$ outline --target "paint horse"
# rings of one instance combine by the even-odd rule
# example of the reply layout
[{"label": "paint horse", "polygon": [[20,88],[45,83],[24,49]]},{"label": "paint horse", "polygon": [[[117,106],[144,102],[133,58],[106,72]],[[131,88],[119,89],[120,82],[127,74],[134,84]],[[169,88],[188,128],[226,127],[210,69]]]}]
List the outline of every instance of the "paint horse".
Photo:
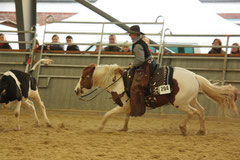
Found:
[{"label": "paint horse", "polygon": [[[205,135],[206,133],[204,108],[200,105],[197,99],[199,89],[202,89],[203,93],[212,100],[217,103],[221,111],[224,111],[224,113],[233,113],[238,115],[238,110],[235,102],[239,93],[237,88],[231,85],[225,85],[219,86],[212,84],[205,78],[190,71],[183,68],[178,67],[174,67],[173,79],[175,87],[173,88],[178,88],[178,91],[173,91],[168,97],[171,104],[176,108],[182,111],[188,113],[186,117],[179,125],[180,130],[183,135],[186,135],[187,129],[187,123],[195,113],[198,117],[200,122],[200,128],[197,134],[201,135]],[[99,65],[91,64],[83,69],[80,79],[76,86],[75,90],[76,96],[83,96],[89,90],[96,87],[105,88],[109,92],[116,92],[120,94],[124,93],[125,88],[122,76],[123,68],[116,64],[110,65]],[[107,121],[111,116],[116,115],[123,113],[125,114],[125,119],[123,128],[120,130],[124,131],[128,131],[128,124],[130,117],[130,113],[131,109],[130,105],[129,98],[126,93],[121,97],[122,106],[117,106],[105,114],[99,127],[99,131],[103,129]]]}]

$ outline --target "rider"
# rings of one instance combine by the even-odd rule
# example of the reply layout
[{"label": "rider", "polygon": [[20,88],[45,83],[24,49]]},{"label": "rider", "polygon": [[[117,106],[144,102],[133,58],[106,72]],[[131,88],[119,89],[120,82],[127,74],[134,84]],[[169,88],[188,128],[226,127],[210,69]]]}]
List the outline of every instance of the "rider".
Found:
[{"label": "rider", "polygon": [[147,44],[141,39],[144,38],[144,33],[140,32],[140,28],[138,25],[134,25],[130,27],[128,32],[133,42],[132,49],[132,51],[135,56],[135,58],[133,62],[129,64],[129,67],[135,72],[134,75],[133,81],[130,90],[130,97],[131,111],[130,115],[133,116],[140,116],[144,114],[145,112],[145,105],[144,90],[147,87],[150,76],[151,73],[151,76],[156,66],[156,62],[153,57],[149,49]]}]

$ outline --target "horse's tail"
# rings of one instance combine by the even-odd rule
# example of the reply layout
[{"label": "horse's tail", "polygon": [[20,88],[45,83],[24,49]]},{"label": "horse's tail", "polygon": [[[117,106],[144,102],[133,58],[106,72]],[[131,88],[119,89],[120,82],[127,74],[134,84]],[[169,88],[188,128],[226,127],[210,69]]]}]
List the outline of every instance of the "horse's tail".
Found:
[{"label": "horse's tail", "polygon": [[235,87],[229,84],[230,85],[217,86],[213,84],[212,84],[205,78],[199,75],[197,75],[195,76],[204,94],[217,103],[222,111],[224,112],[224,115],[230,115],[234,114],[238,116],[239,115],[238,110],[238,109],[235,102],[239,93],[238,89]]},{"label": "horse's tail", "polygon": [[30,73],[31,74],[41,62],[44,64],[49,64],[53,62],[51,59],[39,59],[41,60],[37,61],[38,62],[34,64],[34,65],[28,73]]}]

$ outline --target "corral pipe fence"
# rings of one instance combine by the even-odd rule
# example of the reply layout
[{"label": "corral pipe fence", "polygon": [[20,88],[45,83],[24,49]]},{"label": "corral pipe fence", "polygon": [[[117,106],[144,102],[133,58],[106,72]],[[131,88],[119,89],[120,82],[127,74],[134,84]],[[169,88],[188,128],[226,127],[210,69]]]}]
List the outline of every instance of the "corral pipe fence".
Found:
[{"label": "corral pipe fence", "polygon": [[[47,20],[47,24],[44,29],[44,34],[42,35],[42,47],[46,45],[55,44],[50,41],[53,34],[58,34],[62,41],[68,35],[73,35],[74,44],[80,46],[81,51],[44,51],[44,48],[38,53],[34,54],[35,61],[41,58],[50,58],[55,62],[47,66],[41,64],[34,76],[37,77],[39,89],[42,99],[48,109],[60,109],[101,110],[105,111],[114,107],[115,105],[110,98],[111,96],[105,92],[91,102],[81,102],[73,91],[79,79],[82,69],[92,63],[99,64],[118,64],[124,68],[128,68],[128,64],[133,61],[134,57],[133,53],[113,52],[108,52],[103,50],[103,46],[111,45],[122,46],[126,40],[131,41],[126,31],[114,27],[116,23],[106,22],[57,22],[49,16]],[[163,30],[163,22],[124,22],[130,25],[138,24],[149,39],[153,39],[157,44],[149,44],[152,48],[154,57],[162,66],[166,65],[170,65],[174,67],[183,67],[203,76],[214,83],[230,83],[240,89],[240,66],[239,64],[240,56],[228,54],[222,55],[218,54],[199,54],[197,48],[211,48],[211,45],[195,44],[183,43],[179,40],[179,43],[169,43],[167,39],[175,36],[180,37],[180,40],[185,39],[185,37],[202,37],[202,35],[181,35],[167,34],[168,30]],[[18,69],[24,71],[26,68],[26,56],[30,55],[31,51],[22,52],[14,50],[2,51],[0,53],[0,72],[2,73],[10,69]],[[217,106],[200,93],[199,100],[205,109],[207,116],[217,115]],[[148,112],[163,114],[180,114],[177,110],[169,106],[165,106]],[[107,37],[112,34],[116,35],[118,44],[109,44]],[[192,53],[176,52],[176,48],[192,48]],[[218,35],[210,35],[213,37],[225,37],[230,39],[235,36],[240,37],[239,35],[230,36]],[[236,48],[224,42],[223,48]],[[94,48],[98,43],[101,46],[98,52]],[[62,29],[60,25],[67,25],[68,29]],[[67,45],[67,43],[58,43],[61,45]],[[150,30],[145,26],[150,26]],[[131,42],[127,45],[131,46]],[[210,43],[213,41],[209,39]],[[240,105],[238,100],[238,106]]]},{"label": "corral pipe fence", "polygon": [[[27,72],[32,63],[34,55],[34,50],[36,42],[36,30],[34,26],[33,26],[30,31],[24,31],[4,30],[0,30],[0,33],[3,33],[5,36],[7,40],[8,41],[0,41],[0,43],[9,43],[12,49],[0,49],[0,56],[1,54],[0,63],[1,69],[0,73],[2,76],[3,72],[3,71],[11,69],[20,69],[26,72]],[[18,41],[18,34],[33,34],[33,38],[29,41]],[[24,44],[30,48],[24,49],[18,49],[19,44]]]},{"label": "corral pipe fence", "polygon": [[[240,34],[231,35],[227,35],[223,34],[222,35],[210,34],[173,34],[170,29],[165,29],[164,31],[163,38],[163,42],[162,47],[165,48],[174,48],[172,47],[179,48],[184,48],[182,49],[188,48],[192,48],[194,55],[200,55],[197,53],[203,52],[200,48],[209,48],[209,50],[213,47],[212,45],[194,44],[192,44],[184,42],[176,44],[172,43],[167,43],[165,39],[168,38],[174,39],[175,38],[179,38],[186,39],[191,38],[189,39],[197,38],[201,43],[201,38],[207,39],[211,40],[209,38],[215,39],[217,38],[225,42],[222,46],[214,46],[214,48],[220,48],[225,49],[225,50],[224,54],[208,54],[207,57],[205,55],[201,54],[200,53],[201,57],[194,57],[197,59],[217,59],[222,61],[222,65],[221,68],[204,68],[207,70],[221,70],[222,72],[221,78],[218,80],[221,84],[225,84],[225,82],[232,83],[240,83],[240,81],[238,80],[233,80],[235,81],[230,80],[226,80],[226,74],[227,70],[230,71],[239,72],[240,70],[240,66],[233,69],[228,67],[228,62],[230,67],[231,63],[232,63],[231,60],[239,60],[239,54],[237,55],[232,55],[227,53],[229,53],[229,49],[235,48],[239,48],[240,50],[240,46],[232,46],[230,43],[231,37],[232,39],[237,38],[239,38],[235,41],[232,41],[232,43],[237,42],[240,38]],[[161,51],[160,58],[160,64],[163,65],[162,63],[163,59],[169,60],[168,61],[168,65],[172,64],[171,63],[171,59],[175,58],[177,59],[181,59],[181,57],[177,56],[177,57],[166,55],[164,57],[164,53],[165,52]],[[192,55],[190,54],[185,54],[185,59],[189,59],[189,60],[193,59]],[[188,68],[188,69],[192,70],[196,70],[193,68]],[[167,34],[165,34],[169,31],[171,33]],[[205,50],[204,52],[207,52],[206,49]],[[177,54],[173,54],[171,55],[175,55]],[[177,55],[181,55],[183,54],[179,54]],[[195,69],[198,70],[200,69]]]}]

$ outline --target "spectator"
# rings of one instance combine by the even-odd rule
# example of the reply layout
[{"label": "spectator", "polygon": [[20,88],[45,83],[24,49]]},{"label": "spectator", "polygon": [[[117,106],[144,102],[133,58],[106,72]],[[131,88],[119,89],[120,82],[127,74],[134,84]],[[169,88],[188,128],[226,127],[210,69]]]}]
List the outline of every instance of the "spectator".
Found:
[{"label": "spectator", "polygon": [[222,46],[222,43],[220,39],[214,39],[213,44],[212,42],[213,47],[212,48],[208,53],[209,54],[224,54],[225,52],[221,49],[223,48],[216,48],[213,46]]},{"label": "spectator", "polygon": [[[96,43],[96,47],[95,51],[98,52],[100,49],[100,42],[98,42]],[[102,49],[101,48],[101,50],[102,50]]]},{"label": "spectator", "polygon": [[131,52],[130,49],[128,41],[125,41],[123,44],[122,51],[120,52]]},{"label": "spectator", "polygon": [[39,48],[42,46],[39,45],[39,41],[36,39],[35,43],[34,50],[38,50],[42,48]]},{"label": "spectator", "polygon": [[56,44],[59,43],[59,36],[57,35],[53,35],[52,38],[52,43],[56,43],[55,44],[47,45],[47,49],[50,50],[62,50],[63,51],[64,50],[62,45]]},{"label": "spectator", "polygon": [[[104,48],[104,51],[111,51],[120,52],[121,50],[121,48],[117,46],[108,46]],[[114,35],[110,35],[109,38],[109,44],[116,44],[116,36]]]},{"label": "spectator", "polygon": [[[232,47],[231,54],[240,54],[240,48],[233,48]],[[237,43],[233,43],[232,46],[238,46],[239,47],[239,44]]]},{"label": "spectator", "polygon": [[0,49],[12,49],[10,45],[9,46],[9,42],[8,44],[5,36],[3,33],[0,33],[0,41],[4,41],[5,42],[0,42]]},{"label": "spectator", "polygon": [[80,51],[79,47],[76,45],[71,44],[73,43],[73,40],[72,35],[71,37],[70,35],[66,37],[66,41],[68,44],[67,49],[65,50],[70,51]]}]

